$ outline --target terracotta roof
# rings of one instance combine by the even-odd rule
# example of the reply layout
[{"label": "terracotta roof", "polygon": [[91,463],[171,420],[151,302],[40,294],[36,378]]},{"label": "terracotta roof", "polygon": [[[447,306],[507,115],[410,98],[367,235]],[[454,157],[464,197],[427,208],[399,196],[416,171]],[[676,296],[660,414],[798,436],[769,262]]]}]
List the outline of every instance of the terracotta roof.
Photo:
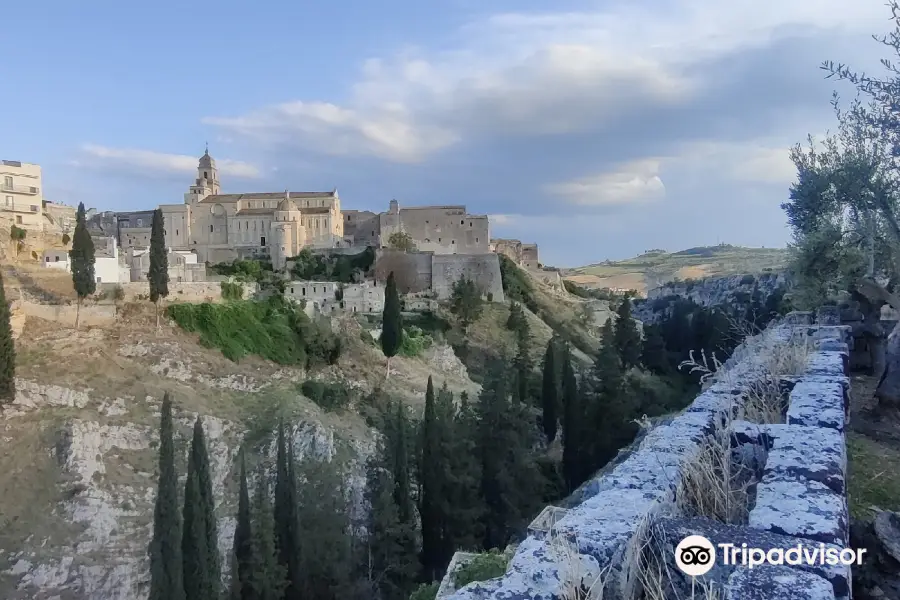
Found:
[{"label": "terracotta roof", "polygon": [[[199,202],[203,203],[234,202],[242,199],[251,200],[274,200],[283,199],[285,195],[282,191],[273,193],[256,193],[234,194],[221,194],[208,196]],[[336,195],[334,191],[326,192],[290,192],[290,199],[327,199],[334,198]]]}]

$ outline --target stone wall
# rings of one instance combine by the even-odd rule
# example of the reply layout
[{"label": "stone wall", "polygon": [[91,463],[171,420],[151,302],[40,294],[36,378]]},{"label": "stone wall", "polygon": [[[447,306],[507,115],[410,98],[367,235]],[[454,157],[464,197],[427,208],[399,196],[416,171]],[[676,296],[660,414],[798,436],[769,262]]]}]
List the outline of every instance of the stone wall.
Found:
[{"label": "stone wall", "polygon": [[485,294],[492,294],[494,302],[504,302],[504,296],[498,256],[493,253],[477,255],[432,255],[432,289],[439,299],[445,299],[450,297],[454,283],[465,276],[477,283]]},{"label": "stone wall", "polygon": [[380,283],[384,283],[391,272],[395,272],[398,288],[401,293],[420,293],[430,290],[432,286],[432,253],[408,253],[384,248],[376,250],[375,272],[376,280]]},{"label": "stone wall", "polygon": [[[714,544],[729,543],[767,549],[796,547],[799,542],[812,549],[848,547],[849,521],[846,493],[847,460],[844,432],[848,417],[849,381],[847,374],[849,327],[828,324],[812,325],[810,313],[795,313],[738,348],[725,373],[681,414],[649,431],[616,465],[586,483],[570,508],[549,507],[528,527],[528,536],[519,544],[504,577],[471,584],[443,597],[458,600],[559,598],[576,561],[589,582],[606,569],[607,595],[630,598],[626,566],[635,562],[625,559],[635,548],[635,540],[646,539],[648,530],[666,553],[663,559],[674,589],[672,597],[690,598],[693,582],[676,567],[672,550],[687,535],[702,535]],[[680,514],[674,496],[686,464],[696,456],[709,434],[728,425],[734,457],[752,467],[759,478],[749,502],[749,516],[745,525],[728,525],[703,518],[688,518]],[[751,599],[850,599],[851,593],[850,567],[830,565],[763,567],[752,570],[725,564],[719,555],[712,570],[696,580],[723,586],[725,600]],[[786,401],[785,425],[758,425],[732,419],[754,385],[764,377],[764,354],[773,347],[755,343],[762,338],[781,344],[800,339],[812,347],[801,375],[779,379]],[[560,538],[574,545],[575,559],[557,551]]]},{"label": "stone wall", "polygon": [[[219,282],[169,282],[169,295],[165,301],[170,302],[177,301],[186,302],[193,302],[216,301],[221,300],[221,286]],[[133,282],[120,285],[124,292],[124,301],[130,301],[142,299],[149,295],[149,286],[147,282]],[[257,290],[257,285],[250,283],[241,284],[245,288],[244,298],[250,298]]]},{"label": "stone wall", "polygon": [[[69,326],[74,326],[77,306],[73,305],[52,305],[20,300],[17,304],[17,309],[28,318],[39,318],[44,320],[57,322]],[[115,323],[117,312],[116,305],[86,305],[81,307],[79,318],[82,326],[103,326]]]}]

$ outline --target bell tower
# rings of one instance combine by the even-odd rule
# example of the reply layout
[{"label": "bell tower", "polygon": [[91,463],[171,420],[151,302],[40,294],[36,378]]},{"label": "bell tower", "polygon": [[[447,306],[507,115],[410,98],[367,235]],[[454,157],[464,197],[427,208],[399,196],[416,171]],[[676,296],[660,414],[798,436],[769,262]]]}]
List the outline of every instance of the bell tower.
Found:
[{"label": "bell tower", "polygon": [[190,187],[189,192],[185,194],[185,204],[193,204],[210,195],[218,195],[220,191],[218,176],[215,160],[209,154],[207,145],[204,155],[199,160],[197,172],[197,178],[194,184]]}]

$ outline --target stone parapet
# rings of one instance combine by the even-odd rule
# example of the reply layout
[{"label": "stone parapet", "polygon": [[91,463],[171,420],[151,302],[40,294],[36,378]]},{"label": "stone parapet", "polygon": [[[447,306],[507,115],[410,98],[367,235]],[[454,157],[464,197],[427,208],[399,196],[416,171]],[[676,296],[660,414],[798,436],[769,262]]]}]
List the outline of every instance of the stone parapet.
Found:
[{"label": "stone parapet", "polygon": [[[848,515],[846,493],[846,445],[844,435],[848,413],[849,381],[846,376],[849,328],[833,324],[832,314],[823,311],[824,324],[811,324],[811,313],[792,315],[740,347],[727,364],[727,371],[681,414],[650,431],[620,464],[589,482],[580,491],[581,502],[567,509],[548,508],[535,519],[502,578],[470,584],[445,597],[455,600],[541,600],[564,597],[563,590],[570,586],[572,554],[565,556],[558,551],[559,539],[573,547],[583,575],[603,578],[608,589],[603,597],[629,597],[632,542],[652,529],[664,543],[659,548],[672,548],[687,535],[702,535],[714,543],[731,543],[763,548],[790,548],[800,543],[817,548],[843,549],[848,541]],[[730,525],[680,514],[675,496],[686,465],[700,450],[710,434],[728,426],[734,454],[760,475],[749,501],[749,516],[745,525]],[[850,567],[828,565],[780,567],[758,572],[717,563],[713,570],[696,580],[717,584],[729,600],[797,598],[823,600],[850,598]],[[786,397],[785,424],[761,425],[733,419],[754,389],[767,375],[763,367],[768,347],[759,343],[761,337],[775,344],[800,340],[809,350],[801,374],[779,380]],[[668,552],[663,560],[671,561],[672,597],[691,597],[693,582],[674,565],[674,552]]]}]

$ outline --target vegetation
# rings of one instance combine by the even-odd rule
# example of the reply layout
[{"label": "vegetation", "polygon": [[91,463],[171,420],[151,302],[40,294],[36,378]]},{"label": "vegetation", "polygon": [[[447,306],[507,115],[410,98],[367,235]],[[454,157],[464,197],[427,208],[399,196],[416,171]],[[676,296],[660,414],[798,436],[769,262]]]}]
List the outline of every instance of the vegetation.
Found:
[{"label": "vegetation", "polygon": [[224,281],[220,282],[220,286],[222,298],[227,301],[234,300],[243,300],[244,288],[240,283]]},{"label": "vegetation", "polygon": [[15,376],[16,360],[15,345],[10,320],[10,306],[6,299],[4,281],[0,272],[0,406],[10,403],[15,399]]},{"label": "vegetation", "polygon": [[200,343],[207,347],[218,348],[230,360],[237,361],[247,355],[254,354],[283,365],[299,365],[309,367],[325,364],[335,364],[341,353],[340,339],[323,324],[311,321],[299,307],[277,295],[273,295],[265,300],[240,300],[222,304],[208,303],[194,304],[180,303],[167,306],[168,315],[185,331],[200,333]]},{"label": "vegetation", "polygon": [[221,560],[218,547],[217,522],[215,512],[215,501],[212,490],[212,479],[207,448],[201,420],[199,415],[195,422],[188,463],[184,497],[182,548],[184,586],[186,599],[220,600],[221,592]]},{"label": "vegetation", "polygon": [[248,283],[261,283],[267,280],[273,274],[271,262],[267,260],[253,259],[235,259],[233,262],[216,264],[210,266],[210,271],[216,274],[231,277],[237,282]]},{"label": "vegetation", "polygon": [[466,277],[462,277],[453,284],[450,302],[450,310],[457,318],[462,326],[464,335],[471,324],[479,319],[483,310],[483,306],[482,291],[474,281]]},{"label": "vegetation", "polygon": [[409,326],[404,328],[402,336],[402,341],[398,353],[399,354],[406,357],[415,357],[419,356],[434,343],[433,337],[425,332],[420,328],[415,326]]},{"label": "vegetation", "polygon": [[387,277],[385,292],[385,301],[382,322],[382,333],[380,337],[382,350],[387,360],[386,377],[390,376],[390,361],[399,351],[402,343],[403,333],[403,327],[401,311],[401,304],[393,272]]},{"label": "vegetation", "polygon": [[63,233],[62,236],[62,243],[64,246],[68,246],[68,245],[71,240],[70,235],[69,237],[68,233]]},{"label": "vegetation", "polygon": [[298,504],[297,480],[295,475],[293,445],[287,440],[284,424],[280,423],[278,431],[276,466],[276,477],[274,511],[275,535],[278,561],[281,571],[285,574],[286,580],[284,600],[300,600],[302,593],[301,555],[302,551]]},{"label": "vegetation", "polygon": [[495,549],[486,553],[479,554],[470,561],[457,570],[454,577],[454,583],[457,589],[476,581],[484,581],[502,576],[506,571],[511,557],[506,553]]},{"label": "vegetation", "polygon": [[27,235],[27,230],[20,228],[13,224],[10,230],[10,240],[14,243],[15,253],[17,258],[20,251],[24,246],[24,241]]},{"label": "vegetation", "polygon": [[168,261],[165,242],[163,215],[161,209],[156,209],[153,214],[149,253],[149,267],[148,276],[150,301],[155,304],[156,324],[159,328],[159,300],[168,296],[169,292],[168,285],[169,281],[168,268]]},{"label": "vegetation", "polygon": [[183,600],[185,596],[182,559],[182,533],[181,518],[178,507],[177,474],[175,470],[175,454],[173,436],[172,405],[170,396],[166,394],[163,399],[161,411],[159,450],[159,478],[155,506],[153,529],[153,534],[149,549],[150,561],[150,600]]},{"label": "vegetation", "polygon": [[291,275],[294,279],[308,281],[334,281],[346,284],[358,282],[368,275],[375,263],[375,252],[373,248],[369,247],[357,254],[351,255],[337,253],[315,253],[308,248],[304,248],[298,255],[290,259],[292,263]]},{"label": "vegetation", "polygon": [[80,317],[80,309],[84,299],[94,294],[96,290],[95,266],[95,256],[94,245],[86,225],[85,209],[83,203],[79,203],[76,215],[76,224],[72,248],[69,252],[73,284],[77,297],[75,328],[78,328]]},{"label": "vegetation", "polygon": [[412,252],[416,251],[416,246],[413,239],[408,233],[402,232],[393,232],[388,239],[388,247],[392,249],[407,252]]},{"label": "vegetation", "polygon": [[344,385],[337,383],[329,383],[311,380],[306,380],[301,386],[301,390],[304,395],[326,411],[333,412],[344,410],[348,407],[352,399],[351,390]]}]

